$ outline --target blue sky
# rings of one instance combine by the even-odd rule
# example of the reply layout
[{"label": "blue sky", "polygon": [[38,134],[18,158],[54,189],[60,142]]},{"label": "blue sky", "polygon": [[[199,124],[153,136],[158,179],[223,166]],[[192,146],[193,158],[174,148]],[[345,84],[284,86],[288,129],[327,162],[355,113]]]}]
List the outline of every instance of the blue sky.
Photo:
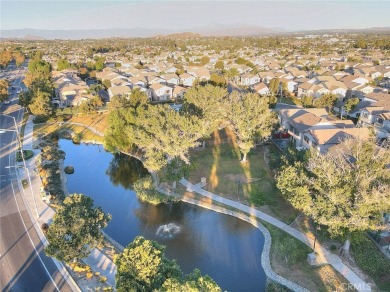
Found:
[{"label": "blue sky", "polygon": [[282,28],[288,30],[335,28],[361,28],[390,26],[390,19],[388,15],[390,8],[390,1],[327,1],[307,0],[295,1],[291,0],[285,1],[278,0],[274,1],[192,1],[188,0],[176,1],[156,0],[142,1],[98,1],[94,0],[74,1],[39,1],[35,0],[25,1],[7,1],[1,0],[0,6],[1,10],[1,29],[33,28],[38,29],[85,29],[118,28],[132,28],[136,27],[173,29],[178,28],[190,29],[196,27],[202,27],[237,24],[275,28]]}]

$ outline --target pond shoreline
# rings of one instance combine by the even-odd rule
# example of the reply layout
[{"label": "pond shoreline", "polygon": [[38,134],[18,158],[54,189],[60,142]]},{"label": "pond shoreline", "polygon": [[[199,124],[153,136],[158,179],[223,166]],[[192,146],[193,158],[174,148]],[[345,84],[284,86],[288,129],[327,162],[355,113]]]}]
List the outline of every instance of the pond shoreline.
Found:
[{"label": "pond shoreline", "polygon": [[165,195],[174,197],[180,201],[201,207],[212,211],[231,216],[249,223],[261,231],[264,236],[264,244],[263,249],[261,255],[261,264],[263,268],[268,279],[277,283],[293,291],[300,292],[308,292],[308,290],[293,282],[281,276],[272,270],[272,267],[270,261],[270,252],[272,241],[271,235],[266,227],[262,225],[259,221],[247,214],[240,211],[236,211],[230,210],[224,207],[215,205],[214,202],[207,202],[192,198],[188,198],[174,193],[168,192],[162,189],[157,187],[156,190],[161,193]]}]

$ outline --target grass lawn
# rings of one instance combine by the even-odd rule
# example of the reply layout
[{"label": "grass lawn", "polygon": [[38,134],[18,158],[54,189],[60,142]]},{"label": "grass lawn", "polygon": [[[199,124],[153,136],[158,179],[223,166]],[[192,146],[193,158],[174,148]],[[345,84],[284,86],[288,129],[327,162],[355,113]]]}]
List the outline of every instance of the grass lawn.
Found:
[{"label": "grass lawn", "polygon": [[103,142],[104,137],[95,134],[89,130],[81,126],[65,124],[66,125],[59,126],[58,123],[52,123],[48,124],[42,124],[34,125],[34,138],[39,137],[37,136],[42,136],[53,133],[56,131],[63,129],[67,129],[71,130],[76,134],[80,134],[81,136],[81,141],[90,141],[94,140],[98,142]]},{"label": "grass lawn", "polygon": [[[313,251],[306,245],[289,235],[285,232],[267,223],[263,222],[262,223],[269,231],[272,238],[272,242],[270,256],[272,268],[277,273],[293,281],[311,291],[344,291],[343,287],[347,287],[348,281],[339,273],[329,265],[325,265],[320,267],[313,267],[308,264],[307,259],[307,254]],[[355,291],[350,289],[347,291]]]},{"label": "grass lawn", "polygon": [[252,149],[248,156],[248,160],[245,164],[240,162],[240,153],[235,141],[235,137],[233,133],[228,130],[222,130],[213,134],[212,138],[207,141],[205,149],[198,148],[190,153],[192,167],[184,176],[192,183],[198,183],[204,176],[207,180],[207,184],[206,189],[224,197],[255,207],[280,219],[288,223],[292,222],[299,213],[282,197],[276,186],[273,173],[269,168],[264,158],[267,157],[267,147],[273,146],[259,146],[255,149]]},{"label": "grass lawn", "polygon": [[83,115],[73,116],[68,122],[81,123],[94,128],[99,131],[104,133],[106,129],[108,124],[107,123],[108,114],[95,114],[91,115]]}]

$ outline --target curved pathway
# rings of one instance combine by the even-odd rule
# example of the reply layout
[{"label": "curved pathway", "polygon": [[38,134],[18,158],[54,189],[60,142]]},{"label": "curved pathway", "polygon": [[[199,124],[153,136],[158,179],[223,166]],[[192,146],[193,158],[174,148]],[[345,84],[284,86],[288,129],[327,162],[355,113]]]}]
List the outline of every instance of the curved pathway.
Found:
[{"label": "curved pathway", "polygon": [[[304,234],[281,221],[256,209],[232,200],[227,199],[202,189],[203,184],[199,183],[195,185],[183,178],[179,182],[186,187],[188,192],[195,192],[214,201],[218,202],[244,212],[249,215],[248,219],[255,217],[265,221],[283,230],[307,245],[312,248],[313,244],[313,239],[309,238]],[[317,262],[320,264],[330,264],[340,273],[360,292],[366,292],[371,291],[370,285],[363,280],[357,275],[347,266],[342,261],[340,257],[329,252],[317,241],[315,252],[317,252]],[[253,219],[249,222],[253,224]],[[266,233],[263,234],[267,237]],[[213,208],[217,208],[215,205]]]}]

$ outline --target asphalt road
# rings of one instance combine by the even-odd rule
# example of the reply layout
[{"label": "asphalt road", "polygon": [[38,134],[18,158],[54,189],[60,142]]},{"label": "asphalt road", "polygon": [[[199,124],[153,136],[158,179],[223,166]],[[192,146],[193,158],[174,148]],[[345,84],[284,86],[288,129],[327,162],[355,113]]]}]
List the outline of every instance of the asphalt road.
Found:
[{"label": "asphalt road", "polygon": [[2,104],[0,110],[0,149],[0,291],[73,291],[59,271],[51,258],[46,256],[43,250],[43,245],[33,225],[22,197],[25,195],[20,188],[16,175],[15,160],[15,152],[18,146],[13,119],[4,115],[14,116],[18,124],[21,120],[23,115],[23,109],[19,106],[16,92],[19,86],[23,87],[22,79],[25,72],[12,66],[5,71],[0,72],[0,78],[10,77],[14,79],[12,84],[15,88],[9,98],[10,104]]}]

